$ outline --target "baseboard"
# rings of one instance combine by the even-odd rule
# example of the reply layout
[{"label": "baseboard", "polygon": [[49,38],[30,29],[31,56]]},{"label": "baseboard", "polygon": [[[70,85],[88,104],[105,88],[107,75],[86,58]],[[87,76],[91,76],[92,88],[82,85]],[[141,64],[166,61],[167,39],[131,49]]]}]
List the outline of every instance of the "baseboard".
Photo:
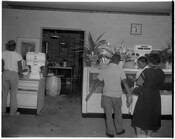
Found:
[{"label": "baseboard", "polygon": [[[105,118],[105,114],[103,113],[82,113],[82,117],[85,118]],[[164,120],[172,120],[173,118],[173,116],[171,115],[161,115],[161,119]],[[122,114],[123,119],[132,119],[133,116],[128,114]],[[114,113],[113,116],[114,118]]]},{"label": "baseboard", "polygon": [[[18,108],[18,110],[16,110],[22,114],[30,114],[37,115],[37,109],[33,109],[25,108]],[[11,112],[10,111],[10,107],[7,107],[7,113]]]}]

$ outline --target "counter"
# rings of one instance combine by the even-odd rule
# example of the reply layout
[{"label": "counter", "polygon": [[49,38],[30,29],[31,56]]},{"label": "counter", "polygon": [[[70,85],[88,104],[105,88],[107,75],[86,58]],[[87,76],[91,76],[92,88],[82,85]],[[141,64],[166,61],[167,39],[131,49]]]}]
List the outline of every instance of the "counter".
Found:
[{"label": "counter", "polygon": [[[41,111],[44,106],[45,87],[45,78],[37,79],[29,79],[25,78],[27,79],[20,79],[19,82],[17,94],[17,100],[18,108],[30,109],[34,109],[38,115],[40,111]],[[10,102],[10,94],[9,92],[7,99],[7,107],[9,106]]]},{"label": "counter", "polygon": [[[82,114],[86,115],[87,114],[104,113],[104,112],[101,106],[101,99],[103,84],[100,84],[99,86],[94,92],[88,101],[86,101],[86,97],[89,93],[89,91],[93,85],[95,80],[99,80],[97,79],[97,75],[100,73],[100,69],[98,68],[84,67],[83,76],[83,84],[82,107]],[[159,92],[161,93],[162,107],[162,115],[172,115],[172,92],[171,88],[167,92],[169,93],[162,93],[163,91]],[[133,114],[134,108],[137,101],[137,96],[133,95],[133,101],[132,105],[130,109],[127,108],[126,103],[126,97],[123,93],[122,98],[122,113],[125,114]],[[171,84],[172,86],[172,72],[170,69],[166,70],[167,69],[163,70],[166,76],[167,77],[166,82]],[[136,73],[138,69],[124,69],[126,75],[129,74],[136,74]],[[130,87],[134,86],[133,85],[133,83],[129,81],[128,82]]]}]

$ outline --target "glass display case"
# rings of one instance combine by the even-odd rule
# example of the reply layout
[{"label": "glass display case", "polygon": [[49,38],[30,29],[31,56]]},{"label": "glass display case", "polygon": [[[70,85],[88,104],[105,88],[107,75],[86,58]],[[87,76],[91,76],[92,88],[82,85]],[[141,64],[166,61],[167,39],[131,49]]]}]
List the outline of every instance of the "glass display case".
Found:
[{"label": "glass display case", "polygon": [[[101,102],[102,90],[104,85],[103,82],[94,90],[94,92],[87,102],[86,99],[86,98],[93,86],[96,82],[98,80],[97,77],[100,72],[100,69],[98,68],[84,67],[83,76],[83,86],[82,105],[82,113],[85,114],[104,113],[104,112],[101,106]],[[172,84],[172,74],[171,70],[164,70],[164,72],[166,76],[165,84],[163,86],[161,92],[160,90],[162,102],[162,115],[172,115],[172,92],[171,88]],[[130,108],[127,108],[126,103],[126,97],[124,93],[123,92],[122,99],[122,113],[125,114],[133,114],[134,108],[137,101],[137,96],[133,95],[133,102]],[[124,69],[126,76],[129,75],[135,75],[138,69]],[[133,86],[133,82],[131,82],[128,78],[128,83],[131,88]]]}]

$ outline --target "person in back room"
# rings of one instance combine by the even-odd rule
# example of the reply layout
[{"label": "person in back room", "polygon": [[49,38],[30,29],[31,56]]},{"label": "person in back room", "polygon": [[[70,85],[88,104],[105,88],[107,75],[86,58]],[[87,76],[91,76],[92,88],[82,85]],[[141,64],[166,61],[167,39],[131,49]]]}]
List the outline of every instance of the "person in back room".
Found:
[{"label": "person in back room", "polygon": [[16,49],[16,42],[13,40],[9,40],[7,44],[6,43],[7,50],[2,52],[3,70],[2,77],[2,115],[5,115],[6,113],[7,97],[10,89],[10,115],[12,116],[21,114],[18,112],[17,111],[17,92],[18,86],[19,76],[21,77],[23,76],[22,71],[22,65],[21,60],[22,62],[22,58],[21,54],[20,54],[15,51]]},{"label": "person in back room", "polygon": [[[102,99],[101,103],[105,113],[106,117],[106,135],[109,137],[114,137],[115,131],[117,135],[121,135],[121,134],[125,133],[125,131],[122,124],[122,113],[121,109],[122,103],[122,95],[123,91],[122,90],[121,84],[122,82],[127,92],[127,105],[129,106],[132,102],[132,98],[131,94],[126,78],[126,76],[122,68],[118,65],[120,61],[120,55],[118,54],[114,54],[110,62],[106,67],[102,69],[100,74],[96,77],[100,80],[97,80],[97,81],[93,88],[96,88],[100,83],[100,81],[104,81],[104,85]],[[88,101],[88,100],[92,94],[94,89],[92,89],[88,96],[87,95],[86,101]],[[114,113],[114,125],[113,123],[112,114],[112,110]]]}]

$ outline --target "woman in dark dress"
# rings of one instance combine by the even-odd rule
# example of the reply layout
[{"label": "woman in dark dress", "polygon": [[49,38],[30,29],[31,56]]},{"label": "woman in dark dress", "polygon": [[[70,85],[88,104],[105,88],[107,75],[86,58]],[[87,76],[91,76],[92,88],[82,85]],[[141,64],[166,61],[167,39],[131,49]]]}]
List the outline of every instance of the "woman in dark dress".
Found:
[{"label": "woman in dark dress", "polygon": [[142,86],[141,89],[142,94],[140,95],[139,95],[135,108],[133,115],[132,126],[136,128],[136,133],[138,137],[149,136],[151,136],[152,131],[158,130],[161,126],[161,99],[159,91],[161,89],[159,89],[162,84],[164,81],[165,77],[164,73],[161,68],[157,67],[160,62],[160,56],[157,54],[150,54],[148,57],[148,62],[149,68],[143,70],[139,78],[136,83],[137,83],[138,86]]}]

